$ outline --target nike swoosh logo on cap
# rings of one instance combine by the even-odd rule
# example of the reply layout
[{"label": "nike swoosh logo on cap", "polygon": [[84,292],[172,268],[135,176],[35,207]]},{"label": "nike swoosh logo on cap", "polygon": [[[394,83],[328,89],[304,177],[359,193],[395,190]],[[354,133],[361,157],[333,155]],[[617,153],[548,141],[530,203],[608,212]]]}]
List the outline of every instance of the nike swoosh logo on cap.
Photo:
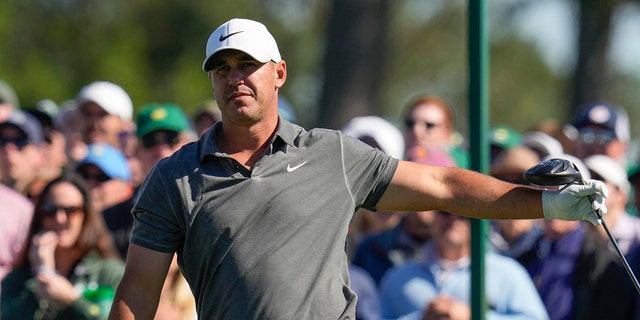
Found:
[{"label": "nike swoosh logo on cap", "polygon": [[221,42],[234,35],[240,33],[245,32],[243,31],[236,31],[238,32],[231,33],[225,36],[224,36],[221,34],[219,38],[220,43]]}]

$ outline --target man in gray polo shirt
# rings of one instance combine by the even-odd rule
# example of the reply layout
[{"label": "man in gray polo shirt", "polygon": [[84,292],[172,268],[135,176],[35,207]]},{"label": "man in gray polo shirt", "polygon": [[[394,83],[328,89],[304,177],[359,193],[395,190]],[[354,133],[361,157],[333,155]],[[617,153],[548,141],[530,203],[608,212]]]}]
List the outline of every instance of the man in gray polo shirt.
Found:
[{"label": "man in gray polo shirt", "polygon": [[[358,208],[404,211],[444,210],[476,218],[496,219],[541,217],[572,220],[593,220],[592,205],[585,196],[592,193],[600,202],[607,192],[600,181],[593,181],[587,186],[572,186],[560,192],[543,191],[499,181],[488,176],[461,169],[429,166],[395,159],[337,131],[321,129],[307,130],[278,117],[278,90],[286,81],[287,71],[274,38],[260,22],[233,18],[215,30],[208,40],[203,68],[208,73],[223,119],[196,142],[189,144],[156,165],[141,188],[140,198],[132,212],[135,219],[125,275],[117,291],[110,319],[152,319],[155,312],[164,280],[174,252],[178,253],[178,263],[196,298],[199,317],[206,319],[355,319],[356,295],[350,290],[346,256],[344,249],[349,222]],[[513,207],[519,207],[517,218],[513,216]]]}]

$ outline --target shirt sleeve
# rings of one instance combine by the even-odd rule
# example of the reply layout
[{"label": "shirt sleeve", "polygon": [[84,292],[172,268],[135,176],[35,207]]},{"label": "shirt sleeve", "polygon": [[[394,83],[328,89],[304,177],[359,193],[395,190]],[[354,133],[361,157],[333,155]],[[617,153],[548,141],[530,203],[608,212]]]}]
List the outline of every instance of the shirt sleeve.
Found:
[{"label": "shirt sleeve", "polygon": [[352,195],[357,206],[372,211],[376,211],[375,207],[380,198],[388,186],[395,172],[399,161],[392,157],[387,155],[378,149],[372,147],[359,140],[347,135],[341,135],[342,146],[343,164],[347,181]]},{"label": "shirt sleeve", "polygon": [[132,211],[134,222],[130,243],[131,242],[152,250],[169,253],[177,250],[183,237],[184,230],[181,226],[180,220],[181,212],[179,201],[180,197],[178,192],[172,190],[171,186],[164,180],[161,167],[155,166],[141,187],[138,199]]}]

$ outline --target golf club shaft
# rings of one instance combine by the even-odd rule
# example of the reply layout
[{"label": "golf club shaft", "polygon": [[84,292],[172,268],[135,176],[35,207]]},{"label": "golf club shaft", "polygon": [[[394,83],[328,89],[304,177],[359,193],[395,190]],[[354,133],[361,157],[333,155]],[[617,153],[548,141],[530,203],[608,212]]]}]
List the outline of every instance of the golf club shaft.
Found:
[{"label": "golf club shaft", "polygon": [[[636,289],[640,295],[640,284],[637,279],[624,255],[618,245],[617,242],[610,231],[600,212],[600,209],[594,211],[602,225],[607,235],[614,247],[619,256],[622,261],[623,265]],[[587,196],[591,203],[595,202],[594,201],[593,196]],[[584,185],[584,180],[580,182]]]}]

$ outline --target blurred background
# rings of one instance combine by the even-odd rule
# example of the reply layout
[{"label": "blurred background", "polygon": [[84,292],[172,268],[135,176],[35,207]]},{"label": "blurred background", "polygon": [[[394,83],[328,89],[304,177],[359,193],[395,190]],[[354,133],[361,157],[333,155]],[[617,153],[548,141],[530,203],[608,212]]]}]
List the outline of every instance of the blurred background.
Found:
[{"label": "blurred background", "polygon": [[[0,78],[10,83],[18,93],[23,108],[28,108],[43,99],[50,99],[59,104],[74,97],[81,87],[95,80],[108,80],[121,85],[130,95],[136,108],[153,101],[174,101],[190,113],[201,101],[212,97],[209,81],[201,68],[207,38],[216,27],[234,16],[262,21],[275,36],[288,66],[288,80],[281,93],[295,111],[297,122],[308,128],[315,126],[341,128],[351,117],[370,114],[380,115],[398,123],[405,103],[417,93],[435,94],[450,102],[458,112],[458,130],[465,134],[467,127],[468,86],[467,39],[467,0],[199,0],[186,1],[116,0],[3,0],[0,5]],[[490,125],[507,124],[519,130],[525,130],[548,118],[569,123],[574,109],[584,102],[601,100],[626,108],[631,120],[632,137],[637,137],[640,132],[634,121],[640,113],[640,2],[619,0],[490,0],[489,4],[490,38]]]}]

